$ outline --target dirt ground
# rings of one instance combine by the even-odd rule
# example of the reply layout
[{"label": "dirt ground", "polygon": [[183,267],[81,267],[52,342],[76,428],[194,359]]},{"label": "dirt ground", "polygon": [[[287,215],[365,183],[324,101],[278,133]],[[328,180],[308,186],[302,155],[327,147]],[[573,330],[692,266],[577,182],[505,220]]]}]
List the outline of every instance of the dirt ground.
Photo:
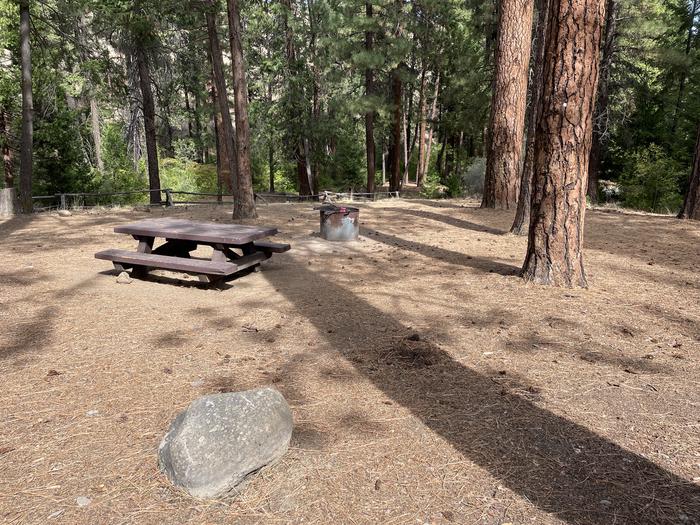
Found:
[{"label": "dirt ground", "polygon": [[[472,201],[412,201],[361,204],[362,238],[355,243],[328,243],[317,237],[318,219],[310,204],[261,205],[259,224],[278,226],[291,251],[271,258],[260,273],[248,274],[221,291],[159,277],[118,285],[109,263],[92,258],[95,251],[113,247],[136,249],[132,238],[111,232],[115,225],[149,216],[165,215],[228,222],[230,209],[210,207],[146,212],[129,210],[24,217],[0,223],[0,520],[9,523],[147,524],[218,523],[554,524],[699,523],[700,507],[700,225],[664,217],[592,211],[587,216],[586,260],[589,290],[552,289],[523,283],[517,275],[527,240],[506,234],[512,214],[478,209]],[[242,390],[272,384],[284,394],[293,409],[296,429],[286,458],[256,476],[241,497],[219,502],[195,501],[172,487],[156,466],[156,449],[171,420],[195,398],[208,393]],[[89,498],[89,505],[79,506],[76,498]]]}]

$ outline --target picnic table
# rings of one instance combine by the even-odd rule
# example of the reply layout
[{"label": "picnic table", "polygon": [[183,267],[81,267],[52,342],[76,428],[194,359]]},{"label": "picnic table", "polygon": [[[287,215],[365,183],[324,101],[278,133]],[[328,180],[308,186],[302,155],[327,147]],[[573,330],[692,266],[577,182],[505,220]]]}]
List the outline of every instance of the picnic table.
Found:
[{"label": "picnic table", "polygon": [[[104,250],[95,254],[96,259],[112,261],[116,270],[121,271],[132,268],[132,275],[143,277],[152,269],[161,269],[178,271],[199,276],[200,281],[212,283],[226,279],[242,271],[257,268],[261,262],[271,257],[273,253],[280,253],[290,250],[290,244],[267,242],[263,239],[278,234],[277,228],[244,225],[201,222],[171,218],[159,218],[142,220],[113,228],[115,232],[132,235],[139,243],[136,251],[113,249]],[[194,258],[190,254],[201,245],[210,246],[213,250],[210,259]],[[166,241],[154,249],[155,238],[162,238]]]}]

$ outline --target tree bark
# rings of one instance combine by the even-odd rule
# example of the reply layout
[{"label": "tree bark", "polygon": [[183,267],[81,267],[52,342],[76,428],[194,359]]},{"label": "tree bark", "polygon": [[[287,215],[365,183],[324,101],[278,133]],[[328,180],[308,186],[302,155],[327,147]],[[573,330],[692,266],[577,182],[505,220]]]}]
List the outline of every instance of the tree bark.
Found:
[{"label": "tree bark", "polygon": [[11,120],[8,112],[5,107],[0,107],[0,153],[2,156],[3,163],[4,183],[4,188],[14,188],[14,167],[13,150],[10,141],[10,124]]},{"label": "tree bark", "polygon": [[605,8],[604,0],[552,0],[548,18],[543,76],[542,111],[538,120],[535,148],[535,170],[528,249],[523,268],[524,280],[550,285],[587,287],[582,254],[584,232],[585,196],[592,131],[592,122],[598,78],[600,40]]},{"label": "tree bark", "polygon": [[221,175],[226,191],[230,194],[235,193],[234,189],[237,185],[237,168],[233,126],[229,108],[227,87],[224,75],[223,61],[214,12],[214,2],[208,0],[205,14],[212,67],[213,83],[215,90],[214,96],[218,109],[220,123],[218,130],[220,140],[217,144],[221,167]]},{"label": "tree bark", "polygon": [[275,193],[275,177],[274,154],[274,148],[271,140],[268,146],[268,156],[269,178],[269,189],[270,193]]},{"label": "tree bark", "polygon": [[100,173],[104,173],[104,163],[102,155],[102,146],[100,122],[99,109],[97,102],[92,92],[90,95],[90,108],[91,130],[93,141],[95,165]]},{"label": "tree bark", "polygon": [[19,197],[21,210],[24,214],[33,212],[32,189],[32,174],[33,168],[32,164],[33,148],[33,119],[32,72],[30,40],[30,23],[29,0],[21,0],[19,4],[20,12],[20,38],[22,109],[22,129],[20,149],[20,178]]},{"label": "tree bark", "polygon": [[398,67],[391,73],[392,99],[393,104],[392,127],[392,139],[389,150],[390,180],[390,191],[394,192],[401,190],[401,149],[402,143],[401,139],[402,133],[402,83]]},{"label": "tree bark", "polygon": [[496,69],[491,107],[487,161],[482,208],[510,209],[516,207],[520,180],[527,97],[528,68],[531,46],[531,34],[534,0],[501,0],[499,9],[498,35],[495,64]]},{"label": "tree bark", "polygon": [[194,106],[193,110],[194,120],[194,127],[195,143],[197,150],[197,155],[200,163],[208,163],[208,147],[205,151],[204,143],[202,136],[202,130],[200,110],[199,91],[198,89],[194,91]]},{"label": "tree bark", "polygon": [[386,183],[386,160],[388,153],[386,149],[385,145],[383,145],[382,150],[382,188]]},{"label": "tree bark", "polygon": [[527,141],[515,218],[510,232],[517,235],[526,235],[529,229],[532,192],[532,182],[534,170],[535,144],[536,127],[538,118],[541,112],[541,101],[543,86],[543,71],[545,52],[545,45],[544,38],[547,31],[548,13],[552,0],[539,0],[538,18],[535,29],[535,43],[533,72],[530,82],[530,111],[528,116]]},{"label": "tree bark", "polygon": [[589,165],[587,194],[592,204],[598,203],[598,183],[600,175],[602,158],[604,151],[605,140],[607,133],[608,121],[609,85],[613,58],[615,51],[617,24],[619,9],[618,0],[607,0],[606,7],[606,20],[602,45],[597,101],[594,119],[594,125]]},{"label": "tree bark", "polygon": [[427,144],[425,150],[425,155],[422,163],[419,163],[420,171],[420,182],[419,187],[423,186],[428,173],[432,151],[434,129],[437,117],[437,106],[439,94],[440,78],[439,72],[436,77],[434,96],[428,123],[427,124]]},{"label": "tree bark", "polygon": [[[375,112],[373,108],[365,113],[365,128],[366,150],[367,172],[367,192],[372,195],[375,190],[376,158],[376,149],[374,137],[374,126]],[[374,73],[371,67],[365,70],[365,94],[368,99],[373,95],[374,87]],[[365,34],[365,50],[369,54],[373,53],[374,43],[374,33],[368,30]],[[367,20],[371,20],[373,16],[373,6],[371,2],[365,2]]]},{"label": "tree bark", "polygon": [[236,127],[237,165],[237,191],[234,198],[233,219],[248,219],[257,217],[252,180],[250,152],[250,134],[248,112],[248,90],[246,76],[246,68],[243,53],[240,13],[238,0],[228,0],[228,13],[231,56],[232,56],[234,103]]},{"label": "tree bark", "polygon": [[140,97],[140,93],[138,69],[134,64],[134,58],[132,52],[127,52],[125,59],[128,76],[127,83],[127,87],[129,106],[128,110],[129,118],[129,123],[127,133],[127,148],[130,150],[133,169],[138,170],[140,161],[142,157],[141,125],[142,115],[143,111],[139,102]]},{"label": "tree bark", "polygon": [[423,181],[422,166],[424,165],[426,144],[425,145],[427,122],[427,109],[426,94],[427,76],[424,68],[422,75],[419,96],[419,127],[417,135],[418,145],[418,155],[416,173],[416,186],[420,189],[423,185],[424,179]]},{"label": "tree bark", "polygon": [[402,136],[403,150],[403,156],[402,185],[408,185],[408,166],[409,162],[408,149],[408,136],[409,128],[407,122],[407,111],[403,111],[402,120],[403,132]]},{"label": "tree bark", "polygon": [[698,128],[693,166],[690,177],[688,191],[686,195],[683,207],[679,214],[679,218],[684,219],[700,220],[700,122]]},{"label": "tree bark", "polygon": [[[315,130],[319,124],[321,113],[321,83],[319,62],[319,58],[317,50],[317,31],[315,21],[315,4],[313,0],[307,0],[306,4],[308,13],[310,38],[309,45],[310,57],[311,63],[310,68],[312,75],[312,117],[310,129]],[[305,137],[305,155],[307,163],[307,173],[312,194],[317,196],[320,165],[318,154],[320,149],[318,144],[319,140],[317,134],[312,132]],[[315,156],[312,152],[317,152]]]},{"label": "tree bark", "polygon": [[149,66],[149,61],[143,45],[136,44],[136,59],[138,69],[144,119],[144,126],[146,143],[148,175],[149,179],[150,199],[151,204],[161,204],[161,192],[152,190],[160,190],[160,184],[157,145],[156,116],[152,90]]},{"label": "tree bark", "polygon": [[216,148],[215,155],[216,159],[217,177],[217,201],[222,202],[223,189],[226,184],[225,181],[230,181],[230,166],[231,160],[228,155],[229,147],[223,140],[221,131],[223,123],[218,103],[216,89],[212,80],[210,91],[212,106],[212,116]]},{"label": "tree bark", "polygon": [[297,127],[291,131],[294,138],[294,155],[297,165],[297,177],[300,195],[312,195],[313,193],[307,174],[307,159],[305,153],[305,144],[304,131],[300,129],[302,127],[305,101],[304,96],[297,85],[296,77],[298,68],[296,50],[293,30],[289,22],[290,17],[293,13],[291,0],[279,0],[284,9],[285,52],[287,61],[287,69],[289,97],[291,104],[291,117],[292,125]]}]

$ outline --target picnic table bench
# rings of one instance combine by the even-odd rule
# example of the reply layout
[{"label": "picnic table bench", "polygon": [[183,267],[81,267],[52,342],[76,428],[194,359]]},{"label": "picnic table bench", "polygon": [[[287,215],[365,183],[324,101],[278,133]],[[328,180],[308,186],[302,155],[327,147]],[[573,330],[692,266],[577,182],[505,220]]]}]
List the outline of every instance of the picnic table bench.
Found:
[{"label": "picnic table bench", "polygon": [[[94,258],[112,261],[117,272],[132,268],[132,275],[144,277],[151,269],[161,269],[178,271],[199,276],[200,281],[211,283],[227,279],[238,273],[251,268],[257,268],[261,262],[271,257],[273,253],[281,253],[290,250],[290,244],[268,242],[264,239],[278,233],[277,228],[229,224],[210,223],[170,218],[142,220],[113,228],[115,232],[132,235],[139,243],[136,251],[109,249],[96,253]],[[201,245],[210,246],[213,250],[210,259],[194,258],[190,254]],[[165,242],[154,249],[155,238],[164,238]]]}]

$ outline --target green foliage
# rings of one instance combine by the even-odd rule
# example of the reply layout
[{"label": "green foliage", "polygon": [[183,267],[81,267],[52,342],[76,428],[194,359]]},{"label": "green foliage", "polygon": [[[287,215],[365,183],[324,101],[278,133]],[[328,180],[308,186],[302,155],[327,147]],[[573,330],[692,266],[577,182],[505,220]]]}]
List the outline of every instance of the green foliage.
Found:
[{"label": "green foliage", "polygon": [[421,195],[426,198],[433,199],[446,197],[447,195],[448,188],[441,183],[439,174],[434,171],[430,171],[427,175],[422,189],[421,190]]},{"label": "green foliage", "polygon": [[682,197],[679,190],[683,182],[687,177],[687,173],[681,164],[668,156],[660,147],[653,145],[640,149],[627,156],[620,182],[622,201],[625,206],[637,209],[662,213],[676,213],[682,203]]},{"label": "green foliage", "polygon": [[161,187],[181,191],[207,193],[217,193],[216,165],[200,164],[185,159],[167,158],[161,161],[160,165]]},{"label": "green foliage", "polygon": [[[321,189],[358,190],[365,186],[366,168],[364,115],[375,112],[374,126],[378,179],[382,152],[390,145],[394,103],[389,79],[396,70],[403,83],[406,130],[414,137],[418,120],[421,79],[426,79],[425,93],[428,113],[437,92],[436,115],[428,119],[434,138],[425,195],[438,196],[480,193],[483,182],[483,160],[466,161],[483,154],[483,140],[489,107],[495,25],[493,2],[478,0],[372,0],[373,17],[367,17],[365,0],[290,0],[290,12],[282,2],[242,2],[244,52],[247,65],[252,168],[256,191],[268,191],[271,169],[277,191],[296,192],[299,145],[308,145],[312,171],[318,175]],[[212,124],[211,73],[203,21],[205,8],[215,10],[224,54],[228,55],[225,1],[188,3],[174,0],[44,0],[31,3],[36,135],[35,164],[35,192],[122,191],[146,188],[144,129],[135,51],[142,48],[148,59],[156,106],[162,188],[216,192],[215,141]],[[700,108],[700,5],[684,0],[617,0],[621,7],[610,84],[610,102],[604,117],[603,178],[620,182],[626,190],[623,204],[648,209],[674,209],[689,170]],[[17,150],[21,107],[18,42],[18,12],[15,0],[0,0],[0,107],[9,115],[10,129],[3,140]],[[98,169],[94,121],[95,113],[99,121],[103,170]],[[409,156],[409,177],[415,178],[418,147]],[[374,83],[371,92],[366,91],[365,74],[370,67]],[[365,49],[365,32],[373,32],[373,50]],[[231,79],[230,58],[226,56],[225,77]],[[293,46],[293,58],[287,57],[288,43]]]},{"label": "green foliage", "polygon": [[34,131],[34,192],[43,195],[82,191],[92,188],[91,169],[83,153],[84,129],[81,125],[76,112],[67,108],[62,102],[61,97],[51,102],[56,104],[52,113],[37,121]]},{"label": "green foliage", "polygon": [[446,183],[446,188],[447,196],[454,198],[461,197],[463,193],[462,180],[458,174],[452,174],[447,178]]}]

